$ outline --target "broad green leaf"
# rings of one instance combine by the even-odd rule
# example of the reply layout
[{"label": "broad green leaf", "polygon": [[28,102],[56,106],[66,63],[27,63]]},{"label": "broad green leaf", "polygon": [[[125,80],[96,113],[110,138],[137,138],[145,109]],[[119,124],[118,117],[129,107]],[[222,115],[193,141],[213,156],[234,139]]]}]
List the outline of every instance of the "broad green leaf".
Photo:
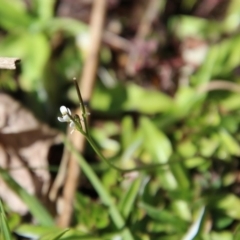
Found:
[{"label": "broad green leaf", "polygon": [[165,112],[167,110],[172,106],[173,102],[170,97],[169,97],[165,94],[157,91],[149,90],[145,90],[145,89],[134,84],[130,84],[126,86],[127,96],[127,100],[124,104],[123,109],[124,107],[124,110],[132,111],[136,111],[148,114],[152,114],[161,112]]},{"label": "broad green leaf", "polygon": [[[167,163],[172,153],[172,147],[170,142],[166,135],[151,122],[148,118],[144,117],[143,116],[140,120],[140,128],[143,133],[144,142],[143,143],[143,148],[149,153],[152,158],[152,163],[163,163],[161,164]],[[169,166],[165,166],[165,168],[161,168],[160,170],[164,170],[163,172],[159,173],[159,178],[161,179],[160,181],[163,187],[169,190],[173,190],[177,188],[178,184],[176,179],[172,172],[171,173],[170,168]],[[156,171],[158,170],[156,167]]]},{"label": "broad green leaf", "polygon": [[26,33],[24,34],[11,36],[5,39],[4,42],[0,43],[0,51],[2,55],[9,56],[18,56],[22,60],[21,64],[23,71],[21,78],[21,83],[20,81],[21,87],[25,90],[30,91],[34,89],[38,89],[38,86],[41,86],[41,82],[43,79],[43,74],[49,57],[50,51],[50,47],[49,42],[46,37],[46,36],[40,33]]},{"label": "broad green leaf", "polygon": [[170,22],[170,28],[180,39],[185,38],[191,36],[199,36],[203,35],[204,31],[206,30],[207,26],[209,23],[208,21],[202,18],[199,18],[190,16],[186,16],[182,15],[183,16],[179,16],[171,18],[169,22]]},{"label": "broad green leaf", "polygon": [[100,85],[95,89],[93,97],[91,101],[91,105],[93,109],[100,111],[105,111],[109,113],[117,113],[123,111],[135,111],[148,114],[153,114],[166,111],[172,106],[173,102],[170,97],[160,92],[150,90],[146,90],[134,84],[129,84],[125,86],[119,84],[112,88],[108,89]]},{"label": "broad green leaf", "polygon": [[239,110],[240,108],[240,94],[238,93],[232,93],[230,96],[222,100],[220,104],[221,104],[221,105],[225,110],[230,111]]},{"label": "broad green leaf", "polygon": [[167,163],[172,153],[172,148],[170,140],[168,139],[166,135],[151,122],[148,118],[144,117],[143,116],[140,120],[140,126],[144,134],[144,143],[145,147],[149,152],[152,156],[155,162],[163,163]]},{"label": "broad green leaf", "polygon": [[232,232],[228,231],[223,231],[219,232],[212,232],[210,235],[210,239],[213,240],[232,240],[234,239],[233,236]]},{"label": "broad green leaf", "polygon": [[21,225],[15,229],[15,231],[18,235],[29,238],[33,238],[35,239],[40,237],[41,236],[51,233],[55,232],[60,231],[60,229],[54,226],[39,226],[27,224],[23,224]]},{"label": "broad green leaf", "polygon": [[226,195],[217,201],[215,203],[215,207],[226,213],[226,214],[234,219],[240,220],[240,199],[236,196],[233,194],[228,194]]},{"label": "broad green leaf", "polygon": [[21,59],[25,57],[25,54],[27,50],[27,42],[28,40],[25,34],[11,34],[4,38],[0,43],[0,49],[1,55],[5,56],[14,57],[18,56]]},{"label": "broad green leaf", "polygon": [[37,12],[38,16],[41,20],[48,20],[53,17],[54,12],[54,8],[56,0],[34,0],[35,4],[35,11]]},{"label": "broad green leaf", "polygon": [[189,202],[186,201],[181,199],[173,199],[172,204],[172,208],[176,216],[177,216],[183,220],[188,221],[189,223],[190,219],[191,221],[192,215],[190,207]]},{"label": "broad green leaf", "polygon": [[124,102],[127,101],[127,97],[126,88],[122,85],[117,85],[110,89],[108,89],[102,85],[98,84],[94,90],[93,96],[91,100],[91,105],[92,109],[105,112],[109,114],[115,114],[121,112],[123,107]]},{"label": "broad green leaf", "polygon": [[0,0],[0,17],[1,15],[0,22],[0,26],[12,32],[22,32],[28,28],[30,24],[34,21],[32,17],[31,16],[27,14],[26,6],[23,1],[17,0],[10,0],[12,1],[6,0]]},{"label": "broad green leaf", "polygon": [[22,63],[23,69],[23,73],[21,81],[22,88],[26,90],[39,89],[35,86],[41,86],[41,80],[42,82],[44,76],[43,75],[50,53],[50,47],[49,42],[46,37],[42,34],[31,34],[27,35],[27,40],[25,44],[26,50],[24,58],[22,59],[23,65]]},{"label": "broad green leaf", "polygon": [[181,156],[185,158],[189,158],[193,157],[196,153],[197,149],[195,145],[196,144],[194,144],[189,140],[187,141],[181,142],[178,146],[178,151]]},{"label": "broad green leaf", "polygon": [[186,115],[191,113],[198,105],[203,100],[204,96],[196,91],[196,89],[188,87],[181,87],[183,88],[179,88],[175,96],[174,103],[175,101],[175,104],[171,110],[170,108],[170,113],[172,113],[174,117],[178,119],[179,118],[185,117]]},{"label": "broad green leaf", "polygon": [[58,31],[62,31],[66,34],[73,36],[77,36],[79,34],[88,32],[88,28],[87,25],[82,22],[75,20],[71,18],[65,18],[63,17],[59,18],[55,17],[46,23],[46,27],[48,32],[50,33],[54,33]]},{"label": "broad green leaf", "polygon": [[200,139],[199,140],[199,150],[200,154],[204,157],[211,157],[214,153],[219,145],[219,137],[215,137],[215,135],[213,135],[208,138],[204,137]]},{"label": "broad green leaf", "polygon": [[219,136],[222,143],[222,147],[228,151],[229,153],[230,154],[239,156],[240,154],[240,148],[239,144],[226,130],[222,128],[219,132]]},{"label": "broad green leaf", "polygon": [[[201,92],[201,88],[211,80],[213,73],[213,72],[217,66],[216,65],[217,60],[218,62],[219,52],[218,46],[213,45],[209,50],[205,60],[196,73],[192,76],[191,77],[191,83],[193,83],[197,88],[196,90],[195,88],[195,93],[200,92]],[[204,95],[204,90],[203,93]]]},{"label": "broad green leaf", "polygon": [[222,24],[225,31],[225,32],[230,33],[231,33],[237,30],[240,19],[240,14],[239,16],[240,10],[239,12],[240,6],[239,1],[237,0],[233,0],[229,2],[229,4],[225,18],[224,17],[223,22]]},{"label": "broad green leaf", "polygon": [[194,168],[200,166],[204,165],[202,164],[206,165],[208,162],[208,160],[201,157],[192,157],[194,158],[190,158],[184,161],[184,165],[188,168]]},{"label": "broad green leaf", "polygon": [[221,41],[213,46],[211,48],[207,57],[207,59],[203,66],[207,69],[207,63],[210,62],[208,58],[212,58],[212,56],[214,60],[214,64],[212,67],[212,75],[217,76],[221,75],[224,76],[230,74],[234,68],[238,66],[240,59],[239,55],[237,53],[236,49],[239,48],[240,44],[240,39],[239,35],[237,35],[233,37],[223,41]]},{"label": "broad green leaf", "polygon": [[164,209],[160,209],[156,207],[145,203],[141,203],[140,207],[144,209],[149,216],[153,219],[157,221],[159,225],[164,224],[170,224],[175,227],[176,231],[181,231],[186,229],[186,222],[185,222],[180,218],[171,212]]}]

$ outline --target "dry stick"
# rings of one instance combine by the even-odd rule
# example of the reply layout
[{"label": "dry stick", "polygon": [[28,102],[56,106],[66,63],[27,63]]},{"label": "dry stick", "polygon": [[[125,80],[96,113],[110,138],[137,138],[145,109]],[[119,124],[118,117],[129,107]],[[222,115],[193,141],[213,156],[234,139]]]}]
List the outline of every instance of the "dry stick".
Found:
[{"label": "dry stick", "polygon": [[[84,102],[89,102],[95,82],[98,64],[98,56],[102,38],[102,34],[106,8],[106,0],[95,0],[93,3],[93,9],[91,14],[90,29],[90,41],[88,54],[85,61],[81,80],[80,85],[81,90]],[[70,154],[68,170],[63,192],[63,208],[60,215],[58,219],[58,225],[61,227],[68,227],[70,224],[73,208],[73,201],[76,190],[77,189],[80,172],[79,166],[73,154]],[[76,133],[70,136],[72,136],[71,140],[73,145],[78,151],[82,152],[84,148],[85,140],[84,135]],[[76,114],[81,115],[81,109],[78,109]]]},{"label": "dry stick", "polygon": [[127,52],[131,49],[131,42],[126,39],[117,35],[114,33],[108,31],[104,31],[103,36],[103,42],[106,44],[110,46],[110,48],[119,50]]},{"label": "dry stick", "polygon": [[19,58],[1,57],[0,57],[0,69],[8,69],[12,70],[16,69],[16,64],[21,61],[20,60]]},{"label": "dry stick", "polygon": [[[142,18],[137,32],[135,37],[135,41],[137,41],[141,39],[145,40],[147,36],[148,36],[150,32],[152,27],[152,23],[156,17],[160,9],[159,6],[159,0],[150,0],[148,3],[147,7]],[[134,75],[135,73],[135,66],[139,58],[139,52],[135,50],[133,47],[129,54],[128,62],[126,65],[126,72],[131,75]]]},{"label": "dry stick", "polygon": [[205,93],[210,91],[219,90],[223,90],[235,92],[239,93],[240,91],[240,85],[236,83],[231,82],[224,80],[212,80],[209,82],[201,85],[197,88],[197,92],[200,93]]},{"label": "dry stick", "polygon": [[[59,191],[61,187],[62,187],[65,180],[67,168],[68,166],[69,153],[70,154],[67,148],[65,148],[63,152],[63,156],[62,157],[60,166],[58,170],[57,175],[53,183],[49,192],[49,199],[53,202],[55,202],[58,196]],[[69,135],[72,129],[68,128],[68,132],[67,135]]]}]

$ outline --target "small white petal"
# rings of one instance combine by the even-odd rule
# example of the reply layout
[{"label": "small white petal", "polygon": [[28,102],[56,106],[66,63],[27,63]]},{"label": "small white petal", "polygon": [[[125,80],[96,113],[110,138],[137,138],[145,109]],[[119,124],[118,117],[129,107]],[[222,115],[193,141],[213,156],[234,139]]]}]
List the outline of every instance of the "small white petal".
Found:
[{"label": "small white petal", "polygon": [[66,115],[68,113],[68,109],[64,106],[61,106],[60,109],[60,113],[61,111],[62,115]]},{"label": "small white petal", "polygon": [[70,123],[70,127],[73,128],[75,127],[75,124],[72,120]]},{"label": "small white petal", "polygon": [[65,115],[61,118],[63,118],[65,122],[70,122],[71,120],[68,115]]},{"label": "small white petal", "polygon": [[68,114],[71,115],[71,110],[68,108],[67,107]]},{"label": "small white petal", "polygon": [[66,122],[65,121],[62,117],[58,117],[58,121],[62,122]]}]

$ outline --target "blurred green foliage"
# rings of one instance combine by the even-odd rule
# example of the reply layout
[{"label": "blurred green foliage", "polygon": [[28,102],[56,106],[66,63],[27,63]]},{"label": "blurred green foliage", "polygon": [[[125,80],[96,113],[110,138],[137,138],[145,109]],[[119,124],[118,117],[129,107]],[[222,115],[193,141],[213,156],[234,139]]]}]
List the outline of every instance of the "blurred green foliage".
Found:
[{"label": "blurred green foliage", "polygon": [[[23,101],[32,109],[37,116],[43,120],[51,122],[51,120],[56,113],[58,107],[62,101],[66,101],[60,93],[66,88],[66,83],[65,79],[70,79],[80,72],[81,66],[81,56],[80,52],[74,43],[74,38],[77,34],[86,33],[87,27],[82,23],[69,18],[58,18],[53,16],[54,12],[55,0],[44,1],[38,0],[30,2],[31,8],[27,8],[25,3],[20,0],[1,0],[0,18],[0,27],[4,30],[1,36],[0,52],[2,56],[12,57],[17,56],[21,59],[21,72],[19,82],[21,91],[24,91],[24,97]],[[0,85],[6,88],[10,87],[12,90],[17,89],[17,82],[5,75],[6,73],[1,71],[2,75]],[[64,38],[66,46],[59,51]],[[7,77],[8,81],[4,80]]]},{"label": "blurred green foliage", "polygon": [[[231,0],[223,20],[204,19],[188,15],[172,15],[167,22],[168,33],[181,41],[193,35],[209,43],[206,59],[196,71],[192,73],[187,84],[179,86],[173,97],[156,90],[145,89],[132,82],[124,84],[119,82],[109,88],[101,82],[97,82],[91,102],[92,111],[105,116],[119,118],[119,122],[108,120],[92,128],[92,135],[106,156],[110,156],[113,162],[126,169],[138,164],[169,163],[160,168],[147,172],[134,173],[124,176],[107,167],[102,163],[91,166],[99,176],[102,188],[112,196],[114,203],[125,222],[126,227],[135,239],[188,240],[192,239],[207,240],[228,240],[239,239],[240,203],[238,181],[240,149],[240,96],[238,88],[221,88],[201,90],[203,86],[209,86],[215,80],[221,79],[228,83],[239,84],[240,55],[238,50],[240,46],[239,24],[240,20],[240,4],[238,0]],[[0,86],[14,91],[18,88],[23,90],[33,112],[50,124],[54,123],[60,105],[65,102],[78,103],[67,80],[81,72],[82,53],[75,43],[76,35],[85,33],[89,30],[83,23],[70,19],[54,17],[55,0],[35,0],[29,10],[21,0],[0,0],[0,26],[3,31],[0,36],[0,51],[2,56],[14,56],[22,59],[22,68],[18,86],[11,74],[1,71]],[[65,233],[58,230],[49,239],[103,239],[121,239],[124,229],[119,229],[114,222],[108,206],[98,199],[93,199],[81,193],[76,193],[73,228]],[[41,226],[23,225],[17,217],[8,212],[10,229],[22,234],[31,234],[44,237],[54,228],[45,227],[41,219]],[[196,1],[184,0],[182,6],[184,10],[190,9]],[[7,237],[7,229],[1,207],[0,213],[2,228]],[[65,42],[59,51],[58,41]],[[92,183],[94,190],[99,194],[97,186]],[[132,119],[136,113],[138,119]]]}]

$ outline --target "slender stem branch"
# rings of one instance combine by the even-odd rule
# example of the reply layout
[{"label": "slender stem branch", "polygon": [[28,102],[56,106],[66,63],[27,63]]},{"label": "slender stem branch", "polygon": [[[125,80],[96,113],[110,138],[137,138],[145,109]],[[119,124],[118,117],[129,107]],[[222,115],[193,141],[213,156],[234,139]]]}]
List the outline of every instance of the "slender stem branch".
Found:
[{"label": "slender stem branch", "polygon": [[124,239],[133,240],[134,238],[130,230],[126,224],[125,220],[120,213],[114,202],[111,197],[110,193],[105,188],[96,174],[92,169],[85,159],[81,156],[77,150],[71,143],[67,138],[64,138],[64,141],[67,147],[75,156],[83,171],[86,175],[91,183],[92,183],[99,195],[103,203],[107,206],[108,206],[111,217],[118,230],[123,232],[122,233]]},{"label": "slender stem branch", "polygon": [[[136,171],[141,171],[145,170],[145,171],[149,170],[153,170],[157,168],[162,167],[169,165],[169,163],[164,163],[150,164],[137,167],[128,169],[124,169],[114,165],[110,161],[105,158],[91,137],[87,121],[87,112],[85,108],[79,87],[77,82],[74,78],[74,82],[77,92],[80,103],[80,105],[82,112],[82,116],[80,116],[80,120],[79,121],[83,120],[84,128],[83,130],[82,125],[82,124],[75,119],[70,115],[68,113],[68,115],[75,124],[76,130],[80,131],[86,138],[89,143],[92,147],[93,149],[100,158],[103,161],[109,166],[113,168],[118,171],[126,173]],[[179,163],[179,161],[175,161],[170,163]]]},{"label": "slender stem branch", "polygon": [[89,131],[88,127],[87,118],[86,119],[87,114],[84,103],[82,97],[78,84],[75,78],[74,81],[73,79],[77,92],[77,93],[79,100],[80,104],[80,108],[82,112],[83,122],[84,120],[84,125],[86,133],[86,135],[89,135]]},{"label": "slender stem branch", "polygon": [[[113,164],[108,160],[106,159],[98,148],[95,143],[90,136],[86,136],[86,138],[89,143],[100,158],[101,160],[105,162],[111,167],[118,171],[126,173],[136,171],[141,171],[146,170],[144,171],[150,170],[157,169],[155,168],[163,167],[169,165],[169,163],[164,163],[150,164],[137,167],[133,168],[125,169],[119,167]],[[177,163],[179,163],[179,161],[174,162]]]}]

